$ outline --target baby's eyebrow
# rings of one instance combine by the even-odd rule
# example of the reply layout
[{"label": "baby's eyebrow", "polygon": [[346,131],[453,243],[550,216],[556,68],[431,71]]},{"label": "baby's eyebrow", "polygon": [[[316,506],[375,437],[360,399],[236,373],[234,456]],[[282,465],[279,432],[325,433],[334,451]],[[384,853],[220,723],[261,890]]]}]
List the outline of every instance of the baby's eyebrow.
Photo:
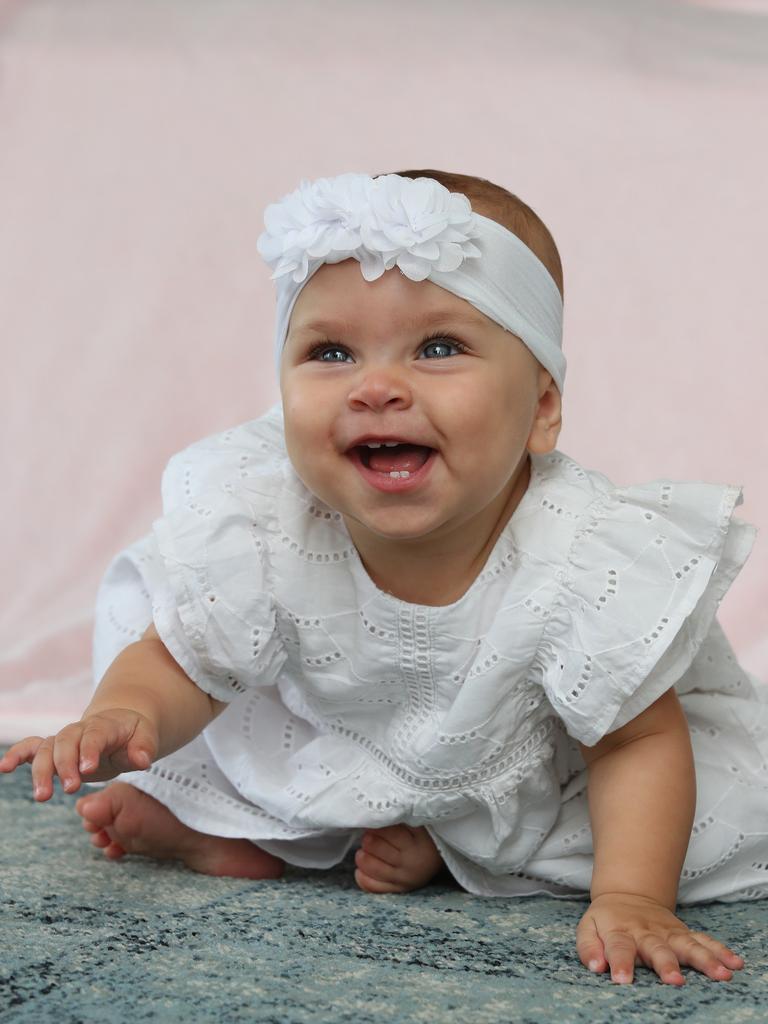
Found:
[{"label": "baby's eyebrow", "polygon": [[[460,323],[477,326],[484,326],[484,320],[477,316],[470,313],[444,311],[425,314],[424,316],[400,321],[400,326],[409,329],[421,329],[432,326],[453,323]],[[332,333],[347,329],[351,326],[347,320],[319,319],[296,325],[290,333],[309,331],[315,331],[323,333]]]}]

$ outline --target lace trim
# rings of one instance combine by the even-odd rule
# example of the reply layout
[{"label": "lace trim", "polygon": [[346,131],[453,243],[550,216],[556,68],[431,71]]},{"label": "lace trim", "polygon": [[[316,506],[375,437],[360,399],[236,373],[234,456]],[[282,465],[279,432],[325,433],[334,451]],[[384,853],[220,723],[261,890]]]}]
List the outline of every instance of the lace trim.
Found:
[{"label": "lace trim", "polygon": [[295,553],[299,557],[309,562],[325,563],[346,561],[352,558],[355,551],[354,546],[350,548],[345,548],[339,551],[325,552],[309,551],[302,546],[285,532],[280,532],[280,542],[289,550]]},{"label": "lace trim", "polygon": [[[483,767],[469,768],[446,777],[423,777],[399,764],[385,751],[371,739],[354,730],[333,722],[325,723],[333,734],[345,737],[367,752],[379,766],[402,785],[420,791],[439,791],[445,793],[464,790],[468,786],[491,781],[510,774],[518,785],[529,775],[530,762],[525,764],[525,770],[521,771],[518,766],[528,758],[535,747],[544,745],[554,730],[555,720],[550,716],[545,720],[523,741],[502,757],[498,757]],[[447,774],[447,768],[440,771]]]},{"label": "lace trim", "polygon": [[251,817],[278,827],[290,836],[300,837],[306,835],[306,830],[294,829],[287,825],[283,820],[272,815],[263,809],[251,803],[236,799],[224,794],[210,785],[179,772],[170,770],[159,764],[154,764],[145,773],[170,784],[178,786],[185,791],[185,795],[192,801],[209,810],[211,804],[206,802],[210,798],[217,804],[221,804]]},{"label": "lace trim", "polygon": [[397,663],[400,667],[405,684],[407,701],[407,712],[401,725],[393,737],[392,746],[393,753],[406,763],[410,759],[415,735],[433,715],[436,707],[436,687],[432,672],[430,624],[430,613],[417,607],[413,608],[401,607],[398,616],[398,646]]},{"label": "lace trim", "polygon": [[744,833],[739,832],[737,838],[722,857],[715,861],[699,869],[691,869],[683,868],[680,876],[682,880],[694,880],[713,872],[727,863],[736,854],[743,844],[746,838]]},{"label": "lace trim", "polygon": [[[559,612],[569,600],[580,602],[581,606],[600,611],[615,600],[620,588],[620,577],[617,568],[607,569],[605,587],[594,602],[586,603],[575,590],[574,566],[579,564],[579,552],[604,520],[609,518],[617,503],[627,504],[628,500],[617,487],[594,500],[583,513],[589,519],[584,527],[575,531],[567,555],[568,570],[562,577],[563,588],[551,607],[551,619],[557,623],[560,619]],[[730,585],[734,573],[718,569],[724,544],[732,524],[732,514],[741,492],[739,487],[731,485],[722,488],[716,523],[711,529],[705,555],[715,563],[714,571],[701,586],[701,597],[706,592],[707,607],[714,611]],[[547,695],[553,707],[569,713],[585,694],[594,674],[593,658],[585,652],[574,652],[569,650],[567,654],[582,653],[581,667],[571,666],[573,685],[566,691],[555,689]],[[670,616],[664,614],[646,634],[638,637],[647,648],[656,647],[664,654],[683,620],[678,614],[672,635],[667,633],[672,621]],[[549,664],[552,649],[557,649],[557,641],[551,637],[551,625],[544,630],[534,661],[544,676],[559,666],[560,672],[565,673],[565,657],[555,665]],[[689,572],[694,572],[704,559],[700,553],[676,568],[668,563],[670,572],[676,580],[682,580]],[[608,722],[602,723],[592,722],[588,729],[580,724],[584,742],[590,744],[597,741],[594,737]],[[631,692],[624,692],[628,682],[625,677],[620,694],[616,693],[616,711]],[[661,489],[666,505],[671,501],[672,484],[662,484]],[[648,522],[659,518],[658,513],[646,511],[641,514]],[[667,538],[663,533],[654,537],[654,543],[661,546]],[[597,668],[611,676],[610,667],[602,666],[598,658]],[[633,675],[639,675],[641,668],[638,660]],[[606,704],[604,709],[609,712],[614,706]],[[638,504],[638,513],[643,506]]]},{"label": "lace trim", "polygon": [[361,609],[359,613],[363,626],[369,633],[380,638],[389,640],[394,642],[396,639],[396,632],[384,629],[376,625],[366,617],[365,610]]}]

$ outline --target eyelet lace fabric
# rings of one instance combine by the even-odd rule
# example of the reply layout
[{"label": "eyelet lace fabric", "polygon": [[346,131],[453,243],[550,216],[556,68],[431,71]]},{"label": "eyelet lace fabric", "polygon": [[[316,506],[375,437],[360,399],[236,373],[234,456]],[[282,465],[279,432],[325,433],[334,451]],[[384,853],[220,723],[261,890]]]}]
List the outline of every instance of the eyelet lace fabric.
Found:
[{"label": "eyelet lace fabric", "polygon": [[379,590],[366,573],[341,516],[310,494],[293,470],[284,448],[281,409],[277,405],[261,418],[196,443],[172,458],[162,478],[163,514],[144,537],[119,554],[108,567],[97,597],[93,676],[97,682],[117,653],[153,623],[170,652],[197,686],[230,705],[197,739],[144,771],[119,777],[156,797],[186,824],[208,834],[245,838],[296,866],[325,868],[339,862],[367,829],[398,823],[427,827],[451,872],[467,891],[485,896],[588,895],[593,861],[584,764],[576,741],[589,745],[629,721],[674,685],[689,722],[697,771],[696,819],[681,879],[680,903],[768,896],[768,687],[741,669],[716,617],[717,606],[749,554],[756,530],[732,515],[741,498],[739,487],[665,480],[621,488],[558,451],[531,459],[531,484],[475,581],[458,602],[440,607],[409,604]]}]

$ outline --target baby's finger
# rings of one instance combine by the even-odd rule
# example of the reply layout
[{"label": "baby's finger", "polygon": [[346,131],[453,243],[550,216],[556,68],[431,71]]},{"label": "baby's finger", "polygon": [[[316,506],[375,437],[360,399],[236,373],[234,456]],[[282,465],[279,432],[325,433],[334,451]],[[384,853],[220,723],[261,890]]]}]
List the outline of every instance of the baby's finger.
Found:
[{"label": "baby's finger", "polygon": [[586,914],[580,921],[576,931],[576,942],[577,952],[582,964],[590,970],[601,974],[607,966],[603,950],[603,944],[598,934],[595,920]]},{"label": "baby's finger", "polygon": [[690,935],[696,940],[707,948],[727,966],[733,970],[739,970],[743,968],[745,963],[742,957],[721,942],[705,933],[692,931]]},{"label": "baby's finger", "polygon": [[54,738],[53,760],[63,788],[68,792],[75,792],[80,786],[80,779],[77,766],[78,762],[80,742],[83,726],[79,723],[74,723],[64,727]]},{"label": "baby's finger", "polygon": [[18,742],[9,748],[0,760],[0,772],[13,772],[20,764],[27,763],[32,761],[40,745],[43,741],[43,737],[33,736]]},{"label": "baby's finger", "polygon": [[127,754],[130,762],[138,768],[143,770],[149,768],[156,754],[156,741],[145,724],[141,721],[137,726],[127,748]]},{"label": "baby's finger", "polygon": [[104,720],[96,718],[87,718],[81,723],[83,730],[80,740],[80,750],[79,771],[83,774],[88,774],[92,772],[98,767],[103,752],[109,741],[108,728]]},{"label": "baby's finger", "polygon": [[716,981],[726,981],[732,979],[732,971],[719,960],[712,951],[695,939],[689,932],[669,936],[669,941],[680,961],[687,964]]},{"label": "baby's finger", "polygon": [[0,759],[0,772],[10,772],[14,770],[20,762],[12,754],[10,748]]},{"label": "baby's finger", "polygon": [[612,931],[603,936],[605,955],[611,970],[611,980],[618,983],[631,983],[633,979],[636,951],[636,946],[632,937],[625,932],[617,931]]},{"label": "baby's finger", "polygon": [[53,751],[54,737],[50,736],[41,742],[32,762],[32,780],[35,799],[42,802],[48,800],[53,792],[53,784],[52,780],[54,768],[53,759]]},{"label": "baby's finger", "polygon": [[680,970],[680,966],[677,958],[668,944],[658,936],[650,933],[638,941],[638,948],[641,954],[642,960],[645,964],[653,969],[664,983],[681,986],[685,984],[685,979]]}]

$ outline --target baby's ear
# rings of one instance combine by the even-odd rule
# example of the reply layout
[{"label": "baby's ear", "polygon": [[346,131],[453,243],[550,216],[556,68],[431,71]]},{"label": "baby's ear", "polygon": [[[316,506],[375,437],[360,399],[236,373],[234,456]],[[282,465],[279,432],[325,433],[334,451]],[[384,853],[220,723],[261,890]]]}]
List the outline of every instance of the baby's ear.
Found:
[{"label": "baby's ear", "polygon": [[538,454],[545,454],[555,449],[562,425],[562,404],[561,395],[550,373],[541,366],[538,371],[538,379],[537,383],[539,399],[527,445],[528,451]]}]

